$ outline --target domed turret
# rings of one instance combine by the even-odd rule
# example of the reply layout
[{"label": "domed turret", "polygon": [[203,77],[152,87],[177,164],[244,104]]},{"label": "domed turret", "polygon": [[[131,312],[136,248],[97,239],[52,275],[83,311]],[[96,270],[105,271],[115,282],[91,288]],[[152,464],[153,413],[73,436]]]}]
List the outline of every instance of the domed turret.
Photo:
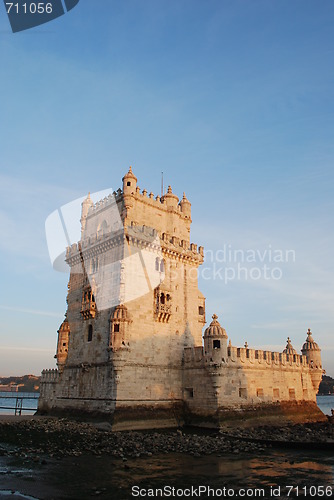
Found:
[{"label": "domed turret", "polygon": [[132,171],[132,167],[130,165],[128,173],[122,178],[123,186],[123,191],[124,195],[135,193],[136,191],[137,178],[135,176]]},{"label": "domed turret", "polygon": [[220,324],[218,321],[218,317],[215,313],[212,317],[212,321],[205,331],[203,336],[204,340],[204,348],[206,355],[217,349],[227,349],[227,341],[228,337],[226,331]]},{"label": "domed turret", "polygon": [[310,329],[308,329],[307,336],[305,343],[303,344],[302,351],[303,354],[307,354],[308,351],[321,351],[317,343],[313,340],[312,333]]},{"label": "domed turret", "polygon": [[322,378],[322,374],[323,370],[322,371],[321,351],[317,343],[313,340],[312,333],[310,329],[308,329],[306,341],[303,345],[302,350],[302,354],[306,356],[308,364],[309,364],[311,372],[311,376],[314,388],[317,392]]},{"label": "domed turret", "polygon": [[228,338],[226,331],[223,327],[221,327],[220,323],[217,321],[218,317],[215,313],[212,317],[213,320],[210,324],[208,328],[207,327],[204,334],[204,338],[207,337],[224,337]]},{"label": "domed turret", "polygon": [[55,357],[57,360],[57,364],[59,371],[62,371],[64,365],[67,359],[68,353],[68,348],[70,332],[70,326],[66,318],[61,325],[58,331],[57,353],[56,353]]},{"label": "domed turret", "polygon": [[163,197],[163,202],[166,202],[167,206],[167,207],[171,207],[175,209],[176,209],[177,206],[179,201],[178,197],[174,194],[173,195],[171,186],[168,186],[168,188],[167,192]]},{"label": "domed turret", "polygon": [[185,193],[183,193],[183,197],[181,201],[180,202],[181,211],[184,215],[185,217],[190,219],[191,217],[191,204],[187,198],[186,197]]},{"label": "domed turret", "polygon": [[288,336],[287,340],[287,344],[286,347],[283,351],[283,353],[291,355],[296,354],[297,354],[297,352],[293,347],[290,339]]}]

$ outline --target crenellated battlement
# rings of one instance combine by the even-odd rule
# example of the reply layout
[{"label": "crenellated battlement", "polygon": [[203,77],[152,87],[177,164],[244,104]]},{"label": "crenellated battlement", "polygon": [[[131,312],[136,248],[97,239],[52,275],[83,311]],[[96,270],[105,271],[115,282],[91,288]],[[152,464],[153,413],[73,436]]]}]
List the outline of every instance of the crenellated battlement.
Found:
[{"label": "crenellated battlement", "polygon": [[145,187],[142,191],[137,185],[135,190],[130,193],[120,189],[120,188],[94,204],[91,205],[88,210],[87,217],[95,216],[98,213],[108,208],[116,203],[124,202],[125,198],[128,205],[128,197],[132,198],[137,201],[144,203],[152,207],[166,212],[169,211],[173,211],[183,217],[189,219],[189,207],[191,204],[187,199],[184,192],[180,203],[177,195],[173,194],[170,186],[168,187],[168,191],[162,196],[156,195],[152,192],[148,193],[148,191]]},{"label": "crenellated battlement", "polygon": [[185,363],[196,363],[201,359],[205,364],[219,366],[230,364],[234,364],[244,368],[249,367],[255,368],[260,366],[265,367],[267,366],[281,368],[289,366],[293,367],[308,366],[307,357],[304,355],[292,354],[288,354],[281,352],[277,352],[238,347],[228,346],[226,353],[221,349],[214,349],[213,351],[204,353],[204,347],[189,348],[185,348],[184,359]]},{"label": "crenellated battlement", "polygon": [[46,369],[41,371],[41,384],[46,383],[57,383],[59,378],[59,371],[56,369]]},{"label": "crenellated battlement", "polygon": [[100,233],[97,231],[95,235],[85,238],[81,242],[73,244],[66,249],[66,262],[72,265],[80,261],[80,252],[87,257],[93,256],[106,251],[117,245],[122,244],[125,240],[138,246],[147,247],[148,244],[153,247],[157,246],[156,236],[160,236],[160,246],[163,254],[170,255],[180,258],[193,261],[199,265],[204,261],[204,246],[198,246],[193,243],[189,244],[186,240],[182,240],[177,237],[164,233],[161,235],[154,229],[143,226],[138,226],[134,225],[124,230],[119,230],[112,233]]},{"label": "crenellated battlement", "polygon": [[307,366],[307,360],[306,356],[295,354],[287,354],[282,352],[278,352],[263,350],[259,350],[242,347],[237,347],[229,346],[227,349],[227,362],[238,363],[250,366],[253,365],[261,365],[261,364],[269,366],[285,367],[287,365],[299,367],[301,365]]}]

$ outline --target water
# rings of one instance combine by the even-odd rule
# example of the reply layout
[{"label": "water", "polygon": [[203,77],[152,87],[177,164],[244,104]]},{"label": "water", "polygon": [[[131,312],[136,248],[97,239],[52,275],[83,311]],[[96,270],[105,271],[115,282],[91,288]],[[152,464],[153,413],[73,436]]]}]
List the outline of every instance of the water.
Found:
[{"label": "water", "polygon": [[334,395],[327,395],[325,396],[317,396],[317,403],[318,407],[322,410],[324,414],[329,415],[331,415],[331,409],[334,409]]},{"label": "water", "polygon": [[[24,398],[22,408],[22,415],[33,415],[37,409],[39,393],[7,392],[0,392],[0,415],[12,415],[15,413],[16,399],[22,397]],[[32,399],[25,399],[27,398],[34,398]]]},{"label": "water", "polygon": [[[169,488],[180,492],[173,497],[186,498],[187,494],[178,494],[183,490],[193,488],[198,492],[202,489],[201,498],[225,498],[233,495],[219,495],[219,490],[225,488],[235,492],[235,497],[240,496],[240,489],[250,490],[244,497],[278,498],[282,499],[293,498],[334,498],[334,460],[333,453],[313,450],[269,450],[258,453],[228,454],[221,456],[213,455],[198,457],[174,453],[162,454],[123,461],[109,456],[93,456],[65,457],[60,460],[48,459],[45,466],[27,464],[27,475],[16,476],[9,468],[17,466],[7,461],[7,474],[0,475],[0,498],[5,491],[12,490],[40,500],[63,499],[82,500],[97,496],[102,500],[113,499],[117,500],[136,498],[132,493],[141,489],[146,491],[146,497],[165,498],[160,493],[150,494],[149,490]],[[210,488],[218,492],[216,496],[210,495],[202,488]],[[288,485],[294,488],[288,497]],[[322,488],[327,489],[327,495],[321,495]],[[261,490],[263,494],[255,494],[256,490]],[[270,493],[275,488],[276,496]]]}]

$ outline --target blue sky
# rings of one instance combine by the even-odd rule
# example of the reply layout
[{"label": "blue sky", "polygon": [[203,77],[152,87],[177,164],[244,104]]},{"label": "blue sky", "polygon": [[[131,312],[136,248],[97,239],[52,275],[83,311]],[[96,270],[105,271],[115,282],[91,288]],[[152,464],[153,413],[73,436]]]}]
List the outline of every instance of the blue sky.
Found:
[{"label": "blue sky", "polygon": [[121,178],[131,163],[140,187],[159,194],[161,173],[179,196],[185,191],[192,204],[192,240],[214,252],[227,246],[241,250],[293,249],[296,261],[281,263],[281,280],[200,280],[200,287],[207,299],[207,321],[215,311],[234,344],[283,349],[288,335],[299,351],[310,326],[323,351],[324,368],[334,377],[334,309],[333,231],[334,89],[334,3],[330,0],[304,1],[146,0],[141,1],[81,0],[77,7],[59,19],[29,31],[12,34],[4,7],[0,12],[0,128],[0,210],[2,270],[0,348],[0,375],[39,373],[42,368],[53,367],[58,328],[65,312],[67,276],[51,270],[44,231],[45,218],[59,206],[87,193],[121,185]]}]

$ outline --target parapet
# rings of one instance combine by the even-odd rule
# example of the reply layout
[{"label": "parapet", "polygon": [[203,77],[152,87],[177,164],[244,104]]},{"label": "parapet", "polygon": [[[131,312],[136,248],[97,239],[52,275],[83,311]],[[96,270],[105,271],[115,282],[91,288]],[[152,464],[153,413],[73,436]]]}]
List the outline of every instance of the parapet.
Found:
[{"label": "parapet", "polygon": [[[294,366],[292,367],[308,366],[307,360],[306,356],[297,354],[290,354],[282,352],[276,352],[246,348],[235,347],[231,345],[227,347],[227,357],[224,357],[224,362],[238,365],[246,367],[256,367],[261,365],[266,366],[279,367]],[[210,353],[208,353],[206,357],[206,363],[210,363]],[[214,362],[217,363],[217,358],[218,352],[216,351],[215,359]]]},{"label": "parapet", "polygon": [[59,371],[56,369],[45,369],[47,370],[43,370],[41,374],[41,384],[46,383],[57,383],[57,382],[59,378]]}]

